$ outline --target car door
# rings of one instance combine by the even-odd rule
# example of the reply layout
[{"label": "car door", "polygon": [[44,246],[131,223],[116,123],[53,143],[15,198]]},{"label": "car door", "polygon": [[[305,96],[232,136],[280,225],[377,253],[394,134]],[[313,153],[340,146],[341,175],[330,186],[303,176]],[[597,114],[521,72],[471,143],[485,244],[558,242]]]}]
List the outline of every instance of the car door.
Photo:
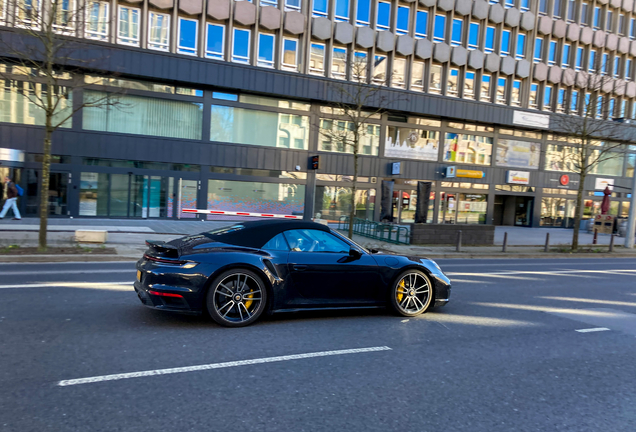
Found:
[{"label": "car door", "polygon": [[378,302],[378,291],[379,279],[377,262],[367,253],[360,251],[360,255],[353,257],[349,255],[350,245],[329,232],[325,231],[309,229],[284,231],[284,235],[290,246],[291,250],[288,255],[289,271],[294,289],[302,296],[303,303],[309,306],[316,306],[370,304]]}]

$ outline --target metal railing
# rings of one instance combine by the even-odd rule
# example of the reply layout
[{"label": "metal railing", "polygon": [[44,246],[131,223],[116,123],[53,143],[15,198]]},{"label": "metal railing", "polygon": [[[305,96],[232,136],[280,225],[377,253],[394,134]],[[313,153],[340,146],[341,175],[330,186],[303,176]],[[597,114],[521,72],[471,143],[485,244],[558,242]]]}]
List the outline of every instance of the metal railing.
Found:
[{"label": "metal railing", "polygon": [[[408,228],[401,226],[376,222],[357,218],[353,218],[353,233],[359,235],[370,238],[390,243],[399,244],[410,244],[410,233]],[[349,217],[343,216],[339,219],[338,226],[338,230],[347,231],[349,228]]]}]

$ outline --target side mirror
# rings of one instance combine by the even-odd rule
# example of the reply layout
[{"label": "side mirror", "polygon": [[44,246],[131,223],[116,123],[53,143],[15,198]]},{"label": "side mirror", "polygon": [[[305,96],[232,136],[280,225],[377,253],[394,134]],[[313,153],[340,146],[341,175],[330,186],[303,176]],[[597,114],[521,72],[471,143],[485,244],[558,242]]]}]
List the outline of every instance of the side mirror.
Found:
[{"label": "side mirror", "polygon": [[355,259],[359,259],[362,255],[362,253],[356,249],[352,248],[349,251],[349,256]]},{"label": "side mirror", "polygon": [[377,254],[379,251],[376,249],[370,249],[370,252],[373,254]]}]

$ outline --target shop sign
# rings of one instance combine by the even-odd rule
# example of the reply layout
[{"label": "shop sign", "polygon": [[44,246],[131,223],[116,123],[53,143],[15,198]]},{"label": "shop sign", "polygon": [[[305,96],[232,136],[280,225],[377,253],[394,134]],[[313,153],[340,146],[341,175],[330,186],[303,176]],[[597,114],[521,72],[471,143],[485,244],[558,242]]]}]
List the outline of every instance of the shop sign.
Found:
[{"label": "shop sign", "polygon": [[523,168],[538,169],[540,156],[541,144],[537,143],[504,139],[499,139],[497,145],[496,163],[498,166],[509,167]]},{"label": "shop sign", "polygon": [[386,140],[384,153],[385,157],[437,161],[439,152],[439,140],[434,138],[437,135],[431,134],[431,138],[425,137],[429,132],[417,129],[400,128],[390,127]]},{"label": "shop sign", "polygon": [[510,184],[514,184],[527,185],[530,183],[530,172],[526,171],[520,171],[508,170],[507,173],[506,182]]},{"label": "shop sign", "polygon": [[452,178],[456,177],[456,167],[452,166],[450,166],[445,168],[445,174],[444,172],[446,178]]},{"label": "shop sign", "polygon": [[535,127],[539,128],[548,129],[549,127],[550,119],[549,115],[540,114],[534,113],[530,113],[522,111],[514,111],[513,116],[513,124],[518,125]]},{"label": "shop sign", "polygon": [[566,186],[568,185],[570,180],[568,175],[565,174],[560,176],[559,181],[561,185]]},{"label": "shop sign", "polygon": [[595,181],[595,190],[599,190],[603,191],[607,186],[611,192],[612,190],[613,192],[613,186],[614,180],[612,179],[596,178]]},{"label": "shop sign", "polygon": [[472,170],[457,169],[456,172],[456,177],[465,178],[471,178],[480,179],[485,177],[485,172],[482,171]]},{"label": "shop sign", "polygon": [[401,163],[399,162],[395,162],[391,164],[391,174],[394,175],[400,175],[401,167]]}]

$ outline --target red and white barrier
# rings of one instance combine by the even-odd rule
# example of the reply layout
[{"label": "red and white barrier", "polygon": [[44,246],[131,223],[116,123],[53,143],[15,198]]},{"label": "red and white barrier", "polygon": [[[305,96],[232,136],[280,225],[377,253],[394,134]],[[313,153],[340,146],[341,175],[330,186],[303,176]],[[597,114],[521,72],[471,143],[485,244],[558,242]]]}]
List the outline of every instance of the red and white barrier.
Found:
[{"label": "red and white barrier", "polygon": [[212,210],[188,209],[182,209],[183,214],[184,213],[209,214],[216,215],[225,215],[240,216],[263,217],[275,218],[288,219],[302,219],[302,216],[290,215],[272,214],[241,212],[224,211]]}]

